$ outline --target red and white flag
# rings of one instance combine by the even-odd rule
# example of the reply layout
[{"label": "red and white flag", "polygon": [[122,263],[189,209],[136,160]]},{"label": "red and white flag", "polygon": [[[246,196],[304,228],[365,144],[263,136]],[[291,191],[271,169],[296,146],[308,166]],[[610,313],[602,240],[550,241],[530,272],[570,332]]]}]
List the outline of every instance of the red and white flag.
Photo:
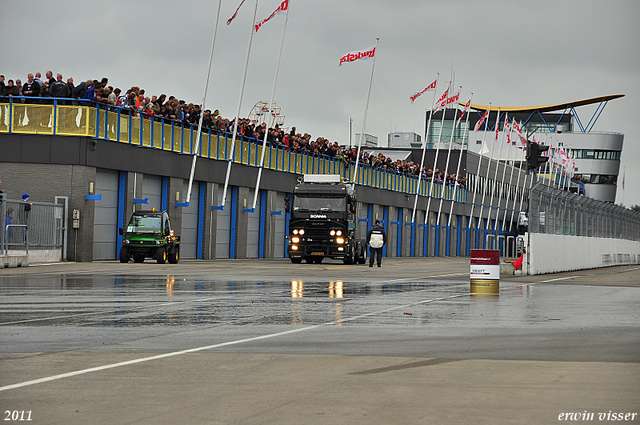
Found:
[{"label": "red and white flag", "polygon": [[339,67],[344,63],[353,62],[360,59],[365,59],[374,58],[376,49],[376,45],[372,47],[361,51],[353,51],[346,54],[340,58]]},{"label": "red and white flag", "polygon": [[434,90],[436,89],[437,81],[437,79],[421,91],[414,93],[410,98],[412,104],[415,100],[420,96],[426,92],[433,89]]},{"label": "red and white flag", "polygon": [[257,33],[261,26],[265,23],[272,19],[275,15],[281,13],[285,14],[288,12],[289,4],[289,0],[284,0],[276,10],[268,17],[255,25],[255,32]]},{"label": "red and white flag", "polygon": [[489,109],[487,109],[480,119],[476,124],[474,130],[475,132],[479,131],[480,128],[484,122],[487,118],[489,114]]},{"label": "red and white flag", "polygon": [[460,90],[457,93],[450,97],[447,96],[448,92],[448,89],[442,96],[440,100],[437,103],[434,108],[434,112],[436,112],[444,108],[449,105],[450,105],[459,101],[460,94]]},{"label": "red and white flag", "polygon": [[516,144],[518,148],[524,148],[527,142],[527,140],[524,136],[520,128],[517,123],[514,120],[513,123],[514,129],[517,133],[518,138]]},{"label": "red and white flag", "polygon": [[464,116],[468,111],[470,107],[470,105],[471,99],[469,99],[464,108],[462,113],[457,122],[456,127],[460,125],[460,123]]},{"label": "red and white flag", "polygon": [[243,4],[245,1],[246,0],[242,0],[240,4],[236,10],[232,17],[227,20],[227,25],[231,25],[230,24],[236,17],[238,13],[240,8]]}]

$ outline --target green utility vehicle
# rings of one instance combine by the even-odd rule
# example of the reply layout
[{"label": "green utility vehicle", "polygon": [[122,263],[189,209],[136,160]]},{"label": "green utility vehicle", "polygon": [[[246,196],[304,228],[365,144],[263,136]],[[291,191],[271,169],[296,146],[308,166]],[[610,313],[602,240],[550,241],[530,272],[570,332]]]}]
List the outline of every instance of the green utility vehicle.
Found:
[{"label": "green utility vehicle", "polygon": [[171,228],[169,217],[166,211],[138,211],[134,212],[128,225],[124,231],[120,227],[120,233],[123,237],[122,246],[119,257],[121,263],[127,263],[131,258],[137,263],[143,263],[146,258],[151,258],[156,260],[159,264],[163,264],[168,260],[170,264],[175,264],[179,262],[180,240],[180,236],[174,236],[174,232]]}]

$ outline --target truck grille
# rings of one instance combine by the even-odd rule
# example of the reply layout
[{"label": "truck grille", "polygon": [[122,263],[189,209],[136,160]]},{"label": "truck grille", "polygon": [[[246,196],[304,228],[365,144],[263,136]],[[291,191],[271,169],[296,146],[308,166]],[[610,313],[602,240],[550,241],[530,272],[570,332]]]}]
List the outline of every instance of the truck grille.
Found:
[{"label": "truck grille", "polygon": [[317,238],[328,238],[328,227],[326,222],[309,222],[307,227],[305,236],[312,239]]}]

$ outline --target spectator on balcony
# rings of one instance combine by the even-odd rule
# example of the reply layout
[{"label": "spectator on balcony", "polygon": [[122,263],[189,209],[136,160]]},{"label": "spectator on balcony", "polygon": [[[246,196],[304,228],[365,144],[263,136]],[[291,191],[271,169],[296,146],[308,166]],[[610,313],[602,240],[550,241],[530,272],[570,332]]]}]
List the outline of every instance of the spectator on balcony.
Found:
[{"label": "spectator on balcony", "polygon": [[69,89],[69,96],[67,97],[72,97],[72,93],[75,87],[73,78],[71,77],[70,76],[67,80],[67,85]]},{"label": "spectator on balcony", "polygon": [[20,96],[21,94],[19,89],[15,84],[14,86],[14,81],[11,79],[9,79],[6,86],[4,87],[3,96],[7,96],[11,98],[14,96]]},{"label": "spectator on balcony", "polygon": [[4,90],[6,85],[5,84],[5,77],[4,75],[0,75],[0,95],[3,95],[4,97]]},{"label": "spectator on balcony", "polygon": [[43,83],[41,79],[41,73],[36,71],[34,80],[37,82],[40,87],[42,87]]},{"label": "spectator on balcony", "polygon": [[58,73],[56,77],[56,81],[50,85],[49,90],[51,97],[58,98],[68,98],[70,94],[68,85],[63,79],[62,74]]},{"label": "spectator on balcony", "polygon": [[[28,79],[22,87],[22,95],[26,97],[38,97],[40,94],[41,87],[34,78],[34,74],[28,74]],[[33,101],[26,103],[34,103]]]}]

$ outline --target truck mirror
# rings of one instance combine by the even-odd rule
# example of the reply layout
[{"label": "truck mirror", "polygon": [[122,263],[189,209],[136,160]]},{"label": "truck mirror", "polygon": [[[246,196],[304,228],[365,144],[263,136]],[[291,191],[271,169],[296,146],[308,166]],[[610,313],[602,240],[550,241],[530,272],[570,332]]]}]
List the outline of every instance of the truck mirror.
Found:
[{"label": "truck mirror", "polygon": [[291,198],[287,197],[285,199],[285,203],[284,208],[286,213],[290,212],[290,206]]}]

